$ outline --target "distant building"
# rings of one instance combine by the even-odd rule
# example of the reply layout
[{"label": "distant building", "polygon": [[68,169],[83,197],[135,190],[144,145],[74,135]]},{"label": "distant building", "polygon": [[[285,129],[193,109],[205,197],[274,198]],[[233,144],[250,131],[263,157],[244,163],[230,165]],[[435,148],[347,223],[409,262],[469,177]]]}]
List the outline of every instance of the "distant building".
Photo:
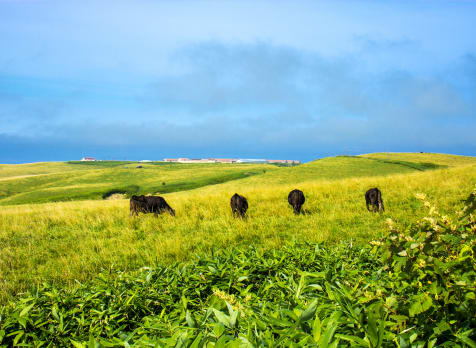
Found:
[{"label": "distant building", "polygon": [[236,161],[237,160],[227,158],[224,158],[220,159],[216,159],[214,160],[218,163],[235,163]]},{"label": "distant building", "polygon": [[297,160],[267,160],[267,163],[272,164],[298,164],[301,162]]},{"label": "distant building", "polygon": [[144,163],[145,162],[153,162],[150,160],[141,160],[140,162]]},{"label": "distant building", "polygon": [[96,161],[96,159],[92,157],[84,157],[80,160],[83,161]]},{"label": "distant building", "polygon": [[206,158],[208,159],[203,159],[193,160],[194,162],[199,163],[216,163],[216,161],[211,159]]},{"label": "distant building", "polygon": [[190,159],[182,162],[183,163],[213,163],[217,162],[215,160],[205,159]]},{"label": "distant building", "polygon": [[192,159],[186,158],[179,158],[175,159],[169,158],[164,158],[163,162],[188,163],[234,163],[238,161],[239,160],[234,159],[230,159],[224,158],[220,159],[212,158],[196,158]]},{"label": "distant building", "polygon": [[[188,158],[175,158],[177,159],[169,158],[164,158],[163,162],[184,163],[242,163],[258,163],[263,164],[267,163],[272,164],[299,164],[301,161],[293,160],[277,160],[255,159],[243,159],[221,158],[196,158],[192,159]],[[144,162],[146,161],[141,161]]]}]

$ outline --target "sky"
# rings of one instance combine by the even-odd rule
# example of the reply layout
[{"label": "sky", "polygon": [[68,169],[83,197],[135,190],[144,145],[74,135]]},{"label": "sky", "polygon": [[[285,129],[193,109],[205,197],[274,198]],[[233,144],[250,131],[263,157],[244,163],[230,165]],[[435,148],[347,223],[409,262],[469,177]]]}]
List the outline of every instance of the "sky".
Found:
[{"label": "sky", "polygon": [[120,160],[159,160],[165,157],[217,157],[313,160],[324,156],[351,155],[373,152],[431,152],[476,155],[476,42],[475,38],[476,0],[330,1],[215,1],[185,0],[87,1],[0,0],[0,163],[75,160],[84,156]]}]

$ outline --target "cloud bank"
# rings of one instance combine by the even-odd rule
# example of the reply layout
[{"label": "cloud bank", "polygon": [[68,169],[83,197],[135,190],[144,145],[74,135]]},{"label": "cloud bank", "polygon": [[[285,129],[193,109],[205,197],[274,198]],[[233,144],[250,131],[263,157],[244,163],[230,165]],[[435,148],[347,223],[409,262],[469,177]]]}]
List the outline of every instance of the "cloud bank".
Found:
[{"label": "cloud bank", "polygon": [[[399,5],[392,3],[385,5],[370,2],[360,7],[347,3],[306,3],[307,12],[298,6],[280,3],[270,12],[269,6],[246,3],[239,5],[206,3],[216,11],[212,17],[198,5],[195,16],[186,15],[171,4],[142,3],[132,9],[126,2],[120,2],[109,15],[87,15],[93,7],[104,12],[106,5],[86,2],[84,7],[73,4],[47,6],[48,2],[0,2],[5,21],[0,21],[0,46],[13,48],[0,51],[0,128],[1,162],[72,159],[88,155],[110,159],[160,159],[166,156],[207,156],[289,158],[308,160],[327,155],[388,151],[447,152],[474,155],[476,151],[476,51],[466,30],[472,15],[462,4],[440,2],[431,10],[422,3]],[[248,19],[247,26],[235,18]]]}]

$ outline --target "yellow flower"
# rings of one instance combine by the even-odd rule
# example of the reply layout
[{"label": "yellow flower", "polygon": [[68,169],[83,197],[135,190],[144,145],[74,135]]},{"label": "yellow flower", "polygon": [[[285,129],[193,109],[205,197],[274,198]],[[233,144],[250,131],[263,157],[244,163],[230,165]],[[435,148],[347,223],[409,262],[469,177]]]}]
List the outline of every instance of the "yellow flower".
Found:
[{"label": "yellow flower", "polygon": [[426,195],[422,193],[417,193],[416,192],[415,197],[420,200],[424,200],[426,199]]}]

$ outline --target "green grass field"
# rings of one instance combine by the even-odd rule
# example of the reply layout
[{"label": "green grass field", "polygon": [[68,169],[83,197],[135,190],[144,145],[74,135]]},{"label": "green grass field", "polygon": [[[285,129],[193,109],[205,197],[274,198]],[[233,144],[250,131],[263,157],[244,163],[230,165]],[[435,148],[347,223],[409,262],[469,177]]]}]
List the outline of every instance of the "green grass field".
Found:
[{"label": "green grass field", "polygon": [[372,154],[361,155],[361,157],[369,158],[386,160],[391,161],[403,161],[422,164],[429,163],[446,166],[452,167],[456,166],[463,165],[475,164],[475,157],[453,155],[430,153],[374,153]]},{"label": "green grass field", "polygon": [[129,196],[133,194],[160,194],[191,189],[225,182],[240,179],[278,169],[276,166],[249,164],[179,164],[120,162],[98,162],[39,163],[20,165],[0,165],[0,205],[4,205],[94,199],[102,199],[113,193],[122,193]]},{"label": "green grass field", "polygon": [[[50,163],[0,166],[0,346],[149,346],[232,347],[281,346],[348,347],[425,346],[470,347],[476,345],[473,340],[476,312],[474,255],[476,250],[474,211],[476,192],[476,158],[436,154],[372,154],[325,158],[295,167],[282,167],[266,165],[185,165],[150,163],[139,169],[134,162]],[[129,199],[102,199],[110,193],[160,193],[176,211],[175,218],[169,215],[129,217]],[[377,214],[367,212],[363,194],[373,186],[382,190],[386,212]],[[229,204],[230,197],[236,192],[248,197],[249,209],[246,219],[233,219]],[[303,215],[295,216],[287,202],[287,195],[294,187],[303,190],[306,197]],[[464,214],[459,212],[465,204],[470,208]]]},{"label": "green grass field", "polygon": [[[445,212],[460,205],[476,183],[476,158],[442,155],[430,155],[395,154],[390,159],[375,155],[379,160],[356,157],[338,157],[321,159],[295,167],[279,167],[267,165],[167,165],[147,164],[141,169],[136,168],[137,163],[107,163],[99,164],[53,163],[6,166],[1,168],[0,191],[7,192],[1,200],[0,219],[0,298],[3,303],[13,295],[43,281],[74,287],[76,281],[86,281],[94,277],[98,271],[115,267],[124,270],[131,270],[157,262],[161,264],[193,258],[194,253],[235,246],[253,245],[267,249],[277,247],[290,240],[315,242],[326,241],[332,243],[348,239],[360,244],[382,235],[386,231],[385,220],[390,217],[400,226],[404,226],[423,214],[423,207],[414,194],[422,191]],[[176,211],[176,217],[144,215],[129,219],[128,199],[103,200],[102,195],[110,190],[136,185],[141,193],[168,192],[161,187],[173,186],[173,192],[162,195]],[[371,214],[366,211],[363,195],[367,189],[376,186],[381,189],[386,209],[384,214]],[[246,195],[250,206],[247,220],[235,220],[231,214],[228,200],[236,192]],[[287,193],[294,188],[302,189],[306,196],[305,215],[294,216],[287,202]],[[41,202],[54,200],[62,201],[79,200],[72,202]]]}]

